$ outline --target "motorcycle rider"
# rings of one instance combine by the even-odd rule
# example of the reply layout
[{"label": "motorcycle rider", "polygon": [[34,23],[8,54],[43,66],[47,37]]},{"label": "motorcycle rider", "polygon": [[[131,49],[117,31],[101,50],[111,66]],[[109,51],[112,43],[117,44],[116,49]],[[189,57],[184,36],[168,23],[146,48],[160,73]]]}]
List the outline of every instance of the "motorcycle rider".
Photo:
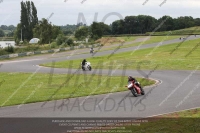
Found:
[{"label": "motorcycle rider", "polygon": [[90,53],[93,53],[94,51],[92,46],[90,49]]},{"label": "motorcycle rider", "polygon": [[84,67],[87,61],[85,60],[87,59],[83,59],[82,64],[82,69],[84,69]]},{"label": "motorcycle rider", "polygon": [[[131,86],[127,86],[125,87],[128,87],[129,91],[130,89],[131,91],[133,94],[133,95],[137,97],[137,94],[145,95],[145,93],[139,82],[134,78],[132,76],[128,76],[128,83],[131,85]],[[133,88],[132,89],[131,87],[132,86],[132,87],[134,86],[135,90],[136,91],[132,91]],[[133,84],[133,86],[132,85],[131,84]]]},{"label": "motorcycle rider", "polygon": [[132,81],[133,82],[135,83],[136,79],[131,76],[128,76],[128,82]]},{"label": "motorcycle rider", "polygon": [[128,82],[132,82],[132,83],[137,85],[139,87],[141,87],[140,84],[138,84],[138,81],[134,78],[132,76],[128,76]]}]

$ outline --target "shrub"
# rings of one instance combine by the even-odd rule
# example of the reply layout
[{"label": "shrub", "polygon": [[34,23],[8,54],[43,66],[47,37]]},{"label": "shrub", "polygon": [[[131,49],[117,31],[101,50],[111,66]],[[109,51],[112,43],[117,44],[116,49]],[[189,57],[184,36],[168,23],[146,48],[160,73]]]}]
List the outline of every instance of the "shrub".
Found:
[{"label": "shrub", "polygon": [[9,47],[5,48],[5,52],[6,51],[9,53],[14,53],[14,47],[12,46],[7,46]]},{"label": "shrub", "polygon": [[57,47],[57,43],[56,42],[52,42],[51,44],[51,48],[56,48]]},{"label": "shrub", "polygon": [[64,38],[63,34],[59,34],[57,37],[56,41],[57,45],[61,45],[65,40],[65,36]]},{"label": "shrub", "polygon": [[67,38],[67,43],[70,47],[73,43],[73,39],[69,38],[68,40]]}]

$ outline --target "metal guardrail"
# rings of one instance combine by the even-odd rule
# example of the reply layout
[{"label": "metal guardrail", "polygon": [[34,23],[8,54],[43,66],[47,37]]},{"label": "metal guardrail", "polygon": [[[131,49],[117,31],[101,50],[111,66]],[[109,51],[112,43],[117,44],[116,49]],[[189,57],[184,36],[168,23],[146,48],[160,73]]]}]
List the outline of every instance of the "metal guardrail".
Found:
[{"label": "metal guardrail", "polygon": [[37,51],[31,52],[17,53],[13,54],[5,55],[0,56],[0,59],[4,59],[13,58],[27,56],[41,54],[50,53],[59,52],[72,50],[77,49],[87,48],[96,47],[100,46],[102,44],[92,44],[94,45],[79,46],[75,46],[68,48],[63,48],[51,50]]}]

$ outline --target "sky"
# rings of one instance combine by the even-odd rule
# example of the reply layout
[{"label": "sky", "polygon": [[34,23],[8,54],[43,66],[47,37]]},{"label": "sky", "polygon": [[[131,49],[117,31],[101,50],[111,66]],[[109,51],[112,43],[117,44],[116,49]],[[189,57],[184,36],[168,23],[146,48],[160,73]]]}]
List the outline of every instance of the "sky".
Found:
[{"label": "sky", "polygon": [[[38,15],[39,21],[43,18],[49,18],[49,20],[52,24],[57,25],[77,24],[77,22],[83,22],[89,25],[94,21],[103,22],[110,25],[113,21],[125,18],[126,16],[149,15],[154,17],[158,19],[159,18],[165,15],[168,15],[175,18],[182,16],[191,16],[195,18],[200,18],[200,0],[32,0],[37,8]],[[20,14],[21,10],[20,3],[23,0],[0,0],[0,25],[12,25],[16,26],[20,21]],[[81,20],[84,15],[85,21]],[[103,20],[107,14],[107,19]],[[82,14],[82,17],[79,15]]]}]

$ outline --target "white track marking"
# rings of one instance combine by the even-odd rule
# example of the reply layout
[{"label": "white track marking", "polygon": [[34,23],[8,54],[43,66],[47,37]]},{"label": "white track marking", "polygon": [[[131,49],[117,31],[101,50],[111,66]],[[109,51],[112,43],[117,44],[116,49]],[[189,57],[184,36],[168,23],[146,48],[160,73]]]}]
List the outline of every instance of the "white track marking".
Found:
[{"label": "white track marking", "polygon": [[37,60],[43,60],[44,58],[40,59],[36,59],[28,60],[24,60],[12,61],[0,62],[1,63],[5,64],[10,63],[25,62]]}]

